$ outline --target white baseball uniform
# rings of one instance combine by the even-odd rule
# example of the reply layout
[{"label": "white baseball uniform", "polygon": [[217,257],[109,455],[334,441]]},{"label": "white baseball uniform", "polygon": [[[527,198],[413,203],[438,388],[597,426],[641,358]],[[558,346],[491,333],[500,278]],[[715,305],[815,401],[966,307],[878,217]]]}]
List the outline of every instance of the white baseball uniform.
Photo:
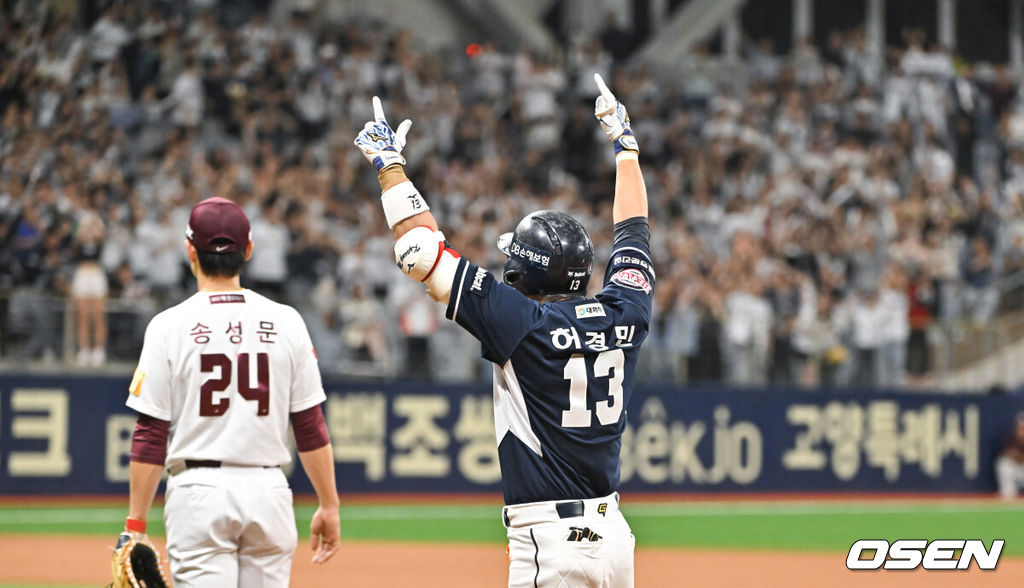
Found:
[{"label": "white baseball uniform", "polygon": [[171,475],[167,483],[164,514],[172,573],[176,586],[224,587],[229,586],[287,586],[297,538],[291,492],[280,466],[290,462],[289,415],[316,406],[326,399],[313,346],[302,317],[292,308],[272,301],[252,291],[244,289],[230,292],[201,292],[156,316],[147,327],[144,344],[127,403],[134,410],[171,423],[166,462]]},{"label": "white baseball uniform", "polygon": [[999,492],[1002,498],[1009,500],[1014,499],[1017,495],[1020,489],[1024,488],[1024,464],[1007,456],[1001,456],[996,459],[995,466],[996,475]]},{"label": "white baseball uniform", "polygon": [[627,522],[618,508],[618,492],[601,498],[566,501],[549,501],[508,505],[502,510],[509,543],[509,588],[526,588],[539,586],[613,588],[633,588],[635,539]]}]

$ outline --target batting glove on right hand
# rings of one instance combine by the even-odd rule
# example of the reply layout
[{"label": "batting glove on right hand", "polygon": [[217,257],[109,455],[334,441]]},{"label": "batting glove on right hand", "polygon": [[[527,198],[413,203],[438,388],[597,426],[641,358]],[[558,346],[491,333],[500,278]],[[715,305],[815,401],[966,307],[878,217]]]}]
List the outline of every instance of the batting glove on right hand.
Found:
[{"label": "batting glove on right hand", "polygon": [[595,116],[599,121],[605,134],[613,141],[613,146],[616,154],[625,151],[639,152],[638,145],[630,127],[630,120],[624,105],[616,99],[599,73],[594,73],[594,79],[600,92],[595,103]]},{"label": "batting glove on right hand", "polygon": [[400,154],[406,143],[406,136],[412,123],[409,119],[404,120],[394,132],[386,121],[380,99],[375,95],[372,100],[375,120],[367,122],[354,141],[355,146],[361,150],[368,161],[374,165],[378,172],[391,165],[403,165],[407,162]]}]

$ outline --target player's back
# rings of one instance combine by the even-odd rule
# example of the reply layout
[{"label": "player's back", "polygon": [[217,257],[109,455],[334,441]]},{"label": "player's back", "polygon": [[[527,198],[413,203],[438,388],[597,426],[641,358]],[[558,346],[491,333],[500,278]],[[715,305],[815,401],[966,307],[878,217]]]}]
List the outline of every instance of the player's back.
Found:
[{"label": "player's back", "polygon": [[618,488],[621,435],[625,427],[624,407],[629,403],[640,342],[646,334],[646,322],[632,312],[622,312],[595,299],[579,299],[538,305],[542,316],[514,350],[505,366],[495,369],[495,381],[506,387],[519,388],[520,394],[504,398],[522,397],[528,420],[528,430],[516,431],[498,445],[504,462],[536,461],[532,469],[537,477],[521,476],[505,483],[511,503],[575,497],[595,497],[609,494]]},{"label": "player's back", "polygon": [[159,314],[150,324],[128,406],[172,423],[167,464],[186,459],[213,460],[242,465],[281,465],[291,460],[286,441],[290,414],[310,407],[323,400],[322,386],[313,348],[303,320],[293,308],[272,301],[251,290],[228,292],[199,292],[178,305]]},{"label": "player's back", "polygon": [[617,240],[609,257],[603,290],[594,298],[541,302],[527,297],[463,258],[446,314],[480,340],[483,357],[494,363],[495,424],[506,504],[605,496],[618,489],[620,437],[625,427],[625,409],[630,399],[639,348],[647,334],[651,315],[654,274],[645,229],[639,237]]}]

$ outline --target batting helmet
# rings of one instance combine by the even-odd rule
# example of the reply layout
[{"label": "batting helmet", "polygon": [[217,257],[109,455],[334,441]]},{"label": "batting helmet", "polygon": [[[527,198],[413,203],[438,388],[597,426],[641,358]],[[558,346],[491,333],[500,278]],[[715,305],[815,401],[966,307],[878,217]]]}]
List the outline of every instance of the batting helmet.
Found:
[{"label": "batting helmet", "polygon": [[585,227],[576,219],[565,213],[551,210],[543,210],[532,213],[521,220],[514,232],[501,235],[498,240],[498,247],[507,257],[503,272],[503,282],[529,296],[570,295],[581,295],[585,292],[592,272],[593,262],[593,243]]}]

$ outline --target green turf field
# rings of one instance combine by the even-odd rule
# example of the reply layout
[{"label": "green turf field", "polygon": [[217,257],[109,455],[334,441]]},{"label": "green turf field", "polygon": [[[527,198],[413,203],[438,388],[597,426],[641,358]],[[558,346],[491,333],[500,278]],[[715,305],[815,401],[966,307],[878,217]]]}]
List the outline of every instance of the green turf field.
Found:
[{"label": "green turf field", "polygon": [[[771,550],[801,550],[845,553],[856,539],[936,539],[977,538],[989,543],[994,538],[1005,539],[1004,556],[1024,557],[1024,503],[935,501],[915,503],[878,501],[837,502],[793,501],[758,501],[635,503],[622,507],[636,535],[638,547],[680,547]],[[341,515],[343,538],[350,541],[366,540],[505,543],[499,505],[410,505],[342,506]],[[125,511],[122,507],[58,506],[0,507],[0,534],[37,533],[94,534],[116,534],[122,526]],[[299,504],[295,509],[300,534],[308,534],[308,522],[315,508]],[[151,513],[151,535],[162,536],[161,511]]]},{"label": "green turf field", "polygon": [[[991,539],[1005,539],[1003,556],[1024,558],[1024,502],[1008,503],[968,501],[827,501],[777,500],[753,501],[631,503],[622,507],[637,537],[637,548],[654,547],[813,551],[845,553],[856,539],[931,539],[978,538],[991,545]],[[340,514],[344,541],[376,540],[426,542],[506,542],[500,519],[500,504],[488,505],[426,505],[422,504],[342,506]],[[31,533],[77,534],[114,536],[121,528],[125,514],[124,507],[100,506],[79,506],[64,504],[57,506],[0,506],[0,535]],[[300,535],[308,535],[308,524],[315,507],[298,504],[296,514]],[[163,536],[160,509],[151,512],[151,535]],[[0,583],[0,588],[43,588],[35,586]]]}]

